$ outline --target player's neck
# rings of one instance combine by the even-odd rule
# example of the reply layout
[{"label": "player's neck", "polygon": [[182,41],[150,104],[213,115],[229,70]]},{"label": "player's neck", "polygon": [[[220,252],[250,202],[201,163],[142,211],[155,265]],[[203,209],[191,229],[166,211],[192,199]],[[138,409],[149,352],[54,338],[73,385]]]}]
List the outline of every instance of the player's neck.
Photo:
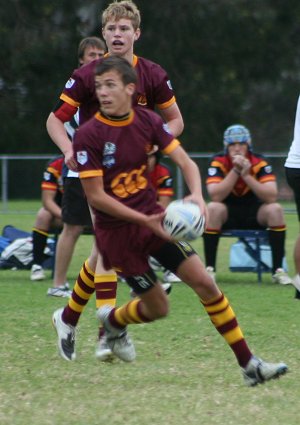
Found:
[{"label": "player's neck", "polygon": [[99,111],[102,116],[107,119],[113,121],[122,121],[127,120],[130,116],[131,109],[128,113],[121,115],[108,115],[104,113],[101,111]]},{"label": "player's neck", "polygon": [[[127,51],[124,55],[121,55],[119,56],[125,59],[133,66],[134,66],[134,61],[135,63],[134,59],[135,55],[134,56],[133,50],[131,50]],[[112,55],[109,51],[108,56],[111,55]]]}]

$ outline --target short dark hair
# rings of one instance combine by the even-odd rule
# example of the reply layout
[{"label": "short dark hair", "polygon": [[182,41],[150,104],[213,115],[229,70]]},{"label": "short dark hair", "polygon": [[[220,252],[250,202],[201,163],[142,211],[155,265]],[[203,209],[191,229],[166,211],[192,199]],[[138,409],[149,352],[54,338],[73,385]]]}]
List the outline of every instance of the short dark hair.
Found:
[{"label": "short dark hair", "polygon": [[124,84],[125,85],[132,83],[137,84],[137,75],[135,70],[129,62],[125,59],[121,57],[117,56],[109,56],[102,59],[96,66],[95,75],[99,76],[111,70],[115,70],[119,73]]},{"label": "short dark hair", "polygon": [[79,60],[83,58],[86,48],[91,46],[92,47],[98,48],[100,50],[106,51],[106,45],[104,41],[98,37],[94,36],[90,36],[92,37],[87,37],[82,39],[79,44],[78,49],[78,58]]}]

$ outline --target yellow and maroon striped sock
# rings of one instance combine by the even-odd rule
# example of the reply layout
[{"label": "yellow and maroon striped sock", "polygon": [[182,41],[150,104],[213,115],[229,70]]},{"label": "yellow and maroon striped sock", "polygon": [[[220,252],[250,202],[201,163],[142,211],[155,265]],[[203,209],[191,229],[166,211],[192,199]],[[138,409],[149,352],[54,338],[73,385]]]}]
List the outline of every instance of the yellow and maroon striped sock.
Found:
[{"label": "yellow and maroon striped sock", "polygon": [[234,353],[240,366],[245,367],[252,356],[252,354],[245,340],[242,332],[239,326],[234,312],[224,294],[222,294],[218,297],[208,301],[201,301],[212,322],[217,330],[223,337],[226,341]]},{"label": "yellow and maroon striped sock", "polygon": [[130,301],[126,304],[113,310],[110,314],[109,319],[113,326],[122,328],[129,324],[135,324],[151,322],[152,320],[148,318],[142,313],[141,309],[142,305],[142,301],[138,298]]},{"label": "yellow and maroon striped sock", "polygon": [[95,290],[94,279],[94,273],[91,269],[88,264],[88,260],[86,260],[82,267],[78,276],[70,298],[68,304],[64,309],[62,316],[63,321],[73,326],[76,326],[79,320],[81,314],[89,300]]}]

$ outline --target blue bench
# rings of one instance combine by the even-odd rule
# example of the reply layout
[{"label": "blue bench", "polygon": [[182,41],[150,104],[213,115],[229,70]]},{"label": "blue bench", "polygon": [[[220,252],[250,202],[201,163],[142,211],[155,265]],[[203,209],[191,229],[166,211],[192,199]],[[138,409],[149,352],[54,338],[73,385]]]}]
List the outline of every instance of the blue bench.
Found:
[{"label": "blue bench", "polygon": [[246,270],[242,267],[230,271],[252,271],[257,273],[258,282],[261,283],[262,279],[262,272],[270,272],[272,271],[268,265],[262,261],[261,254],[261,245],[268,240],[268,230],[247,230],[231,229],[222,231],[220,237],[234,237],[236,238],[245,245],[245,249],[248,254],[254,261],[256,265],[254,269],[250,270]]}]

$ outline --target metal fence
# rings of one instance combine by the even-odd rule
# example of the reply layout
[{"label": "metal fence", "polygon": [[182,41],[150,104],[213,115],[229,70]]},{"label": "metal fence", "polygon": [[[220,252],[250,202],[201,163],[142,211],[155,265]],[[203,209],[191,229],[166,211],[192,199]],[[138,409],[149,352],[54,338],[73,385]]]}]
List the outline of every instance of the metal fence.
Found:
[{"label": "metal fence", "polygon": [[[7,211],[9,200],[24,199],[39,199],[41,195],[40,190],[42,175],[46,162],[56,155],[51,154],[38,154],[34,155],[0,155],[1,181],[1,195],[2,211]],[[284,164],[287,153],[273,153],[267,152],[263,154],[270,160],[278,180],[279,194],[279,200],[285,200],[289,201],[293,200],[293,194],[286,182],[284,170]],[[176,194],[177,198],[182,198],[186,190],[180,170],[166,157],[162,160],[172,169],[174,178]],[[192,152],[188,154],[195,160],[201,172],[203,181],[204,181],[209,159],[214,153],[206,153]],[[204,183],[203,188],[204,196],[207,197],[207,194]]]}]

